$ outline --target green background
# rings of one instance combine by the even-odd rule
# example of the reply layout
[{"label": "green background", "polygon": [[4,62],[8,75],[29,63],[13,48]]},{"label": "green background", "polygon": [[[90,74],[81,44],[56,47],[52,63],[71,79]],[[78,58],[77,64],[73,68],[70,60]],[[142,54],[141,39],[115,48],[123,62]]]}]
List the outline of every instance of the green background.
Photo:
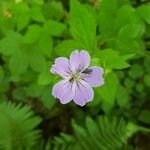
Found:
[{"label": "green background", "polygon": [[[150,29],[150,3],[146,0],[49,0],[0,0],[0,150],[92,150],[149,150],[150,146],[149,142],[150,138],[149,130],[150,126]],[[105,71],[104,77],[105,83],[103,86],[94,89],[95,94],[94,100],[83,107],[78,106],[72,102],[65,105],[60,104],[60,102],[52,97],[51,90],[53,86],[60,78],[49,71],[55,59],[60,56],[69,57],[70,53],[76,49],[85,49],[91,54],[91,65],[101,66]]]}]

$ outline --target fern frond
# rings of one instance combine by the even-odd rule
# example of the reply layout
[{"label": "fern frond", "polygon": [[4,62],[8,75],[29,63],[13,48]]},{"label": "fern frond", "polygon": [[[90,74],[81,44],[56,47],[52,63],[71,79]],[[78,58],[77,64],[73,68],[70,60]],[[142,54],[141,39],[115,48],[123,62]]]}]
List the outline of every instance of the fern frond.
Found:
[{"label": "fern frond", "polygon": [[[121,149],[123,145],[127,142],[128,138],[132,136],[133,134],[139,130],[139,129],[137,126],[130,122],[126,122],[126,121],[122,119],[120,120],[115,117],[110,119],[107,117],[102,117],[98,118],[98,122],[93,121],[91,118],[87,117],[86,120],[86,128],[84,129],[75,123],[73,123],[73,126],[75,130],[75,133],[79,143],[80,143],[81,147],[87,150],[92,150],[90,149],[99,150],[116,150]],[[134,126],[135,127],[131,129],[130,126]]]},{"label": "fern frond", "polygon": [[57,150],[80,150],[81,147],[80,146],[76,140],[76,138],[74,136],[63,133],[61,133],[59,137],[55,137],[54,139],[53,146],[54,144],[54,149]]},{"label": "fern frond", "polygon": [[96,121],[93,120],[89,117],[86,118],[86,126],[82,127],[77,124],[73,121],[73,126],[75,134],[74,136],[66,135],[67,134],[62,134],[58,137],[54,139],[54,149],[57,150],[83,150],[81,149],[88,150],[121,150],[123,146],[128,140],[135,132],[139,131],[139,127],[130,122],[128,122],[122,119],[118,119],[115,117],[111,117],[111,119],[108,119],[110,118],[103,116],[105,117],[101,117]]},{"label": "fern frond", "polygon": [[33,113],[28,106],[17,105],[10,103],[4,103],[0,104],[0,149],[5,150],[12,150],[29,149],[34,145],[36,141],[39,137],[39,131],[33,129],[40,123],[41,119],[39,117],[35,117],[34,118]]}]

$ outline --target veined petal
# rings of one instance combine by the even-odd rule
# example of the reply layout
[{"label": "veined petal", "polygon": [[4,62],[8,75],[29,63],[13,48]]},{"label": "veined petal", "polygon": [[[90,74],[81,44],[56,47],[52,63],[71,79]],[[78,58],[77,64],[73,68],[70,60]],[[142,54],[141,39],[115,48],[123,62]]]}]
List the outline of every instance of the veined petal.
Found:
[{"label": "veined petal", "polygon": [[89,66],[90,62],[90,56],[88,52],[84,50],[81,50],[80,52],[77,50],[75,50],[75,51],[71,53],[70,58],[70,63],[72,71],[79,70],[80,71],[85,69]]},{"label": "veined petal", "polygon": [[70,64],[68,59],[64,57],[58,57],[57,59],[56,57],[54,64],[51,69],[50,71],[55,74],[58,74],[64,78],[69,76],[71,72],[70,68]]},{"label": "veined petal", "polygon": [[69,102],[73,99],[75,92],[75,84],[72,83],[67,80],[63,80],[55,84],[52,90],[52,94],[54,97],[59,99],[62,104],[65,104]]},{"label": "veined petal", "polygon": [[93,90],[88,83],[82,80],[81,81],[76,83],[75,95],[74,96],[73,101],[78,105],[83,106],[88,102],[93,100],[94,94]]},{"label": "veined petal", "polygon": [[104,73],[103,69],[99,67],[93,66],[94,67],[90,67],[91,72],[87,73],[84,73],[83,76],[83,81],[84,79],[87,83],[88,81],[88,83],[91,87],[95,87],[100,86],[104,84],[103,73]]}]

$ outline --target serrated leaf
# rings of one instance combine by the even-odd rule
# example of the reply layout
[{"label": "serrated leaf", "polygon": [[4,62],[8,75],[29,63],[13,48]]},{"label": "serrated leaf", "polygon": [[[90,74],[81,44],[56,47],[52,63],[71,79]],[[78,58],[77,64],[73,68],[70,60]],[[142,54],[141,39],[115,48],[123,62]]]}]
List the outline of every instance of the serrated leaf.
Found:
[{"label": "serrated leaf", "polygon": [[102,61],[103,66],[105,66],[105,68],[119,69],[123,69],[129,67],[129,64],[124,60],[126,60],[125,56],[127,55],[123,56],[120,56],[118,52],[119,51],[115,51],[110,49],[106,49],[102,51],[96,53],[97,59],[98,57],[101,63]]},{"label": "serrated leaf", "polygon": [[85,130],[77,124],[76,124],[74,120],[72,121],[72,125],[75,131],[78,135],[82,135],[82,136],[86,137],[87,134]]},{"label": "serrated leaf", "polygon": [[117,7],[118,4],[116,3],[118,3],[117,0],[111,0],[111,4],[109,0],[103,0],[100,5],[99,7],[98,18],[98,23],[100,32],[102,35],[104,39],[108,39],[106,38],[110,39],[114,37],[115,33],[115,25],[114,27],[115,20],[114,16],[116,15]]},{"label": "serrated leaf", "polygon": [[142,56],[144,55],[144,51],[142,50],[144,50],[144,46],[142,42],[138,40],[133,40],[124,38],[122,39],[117,38],[115,44],[115,48],[117,48],[120,53],[121,51],[121,54],[126,55],[130,53],[135,53],[136,55],[136,57]]},{"label": "serrated leaf", "polygon": [[94,134],[93,135],[95,134],[99,132],[98,127],[93,120],[89,117],[87,117],[86,120],[86,126],[88,130],[89,134],[92,134],[90,135]]},{"label": "serrated leaf", "polygon": [[21,104],[16,105],[12,103],[6,103],[6,102],[0,104],[0,111],[4,113],[0,113],[0,123],[1,121],[0,128],[0,148],[3,149],[12,149],[20,147],[18,148],[21,149],[32,149],[33,147],[36,143],[40,136],[39,130],[35,130],[35,126],[36,127],[40,124],[41,120],[41,118],[37,117],[34,116],[33,113],[29,107],[24,105],[23,107]]},{"label": "serrated leaf", "polygon": [[70,16],[69,20],[70,26],[70,31],[75,40],[76,40],[81,43],[82,43],[84,47],[83,48],[90,50],[94,50],[96,47],[96,25],[97,27],[94,11],[92,8],[88,7],[85,6],[79,3],[79,1],[75,0],[71,0],[70,3]]},{"label": "serrated leaf", "polygon": [[143,24],[138,24],[130,23],[132,24],[128,24],[121,28],[118,34],[118,38],[120,39],[124,38],[122,39],[133,39],[141,37],[141,36],[144,32],[144,28]]}]

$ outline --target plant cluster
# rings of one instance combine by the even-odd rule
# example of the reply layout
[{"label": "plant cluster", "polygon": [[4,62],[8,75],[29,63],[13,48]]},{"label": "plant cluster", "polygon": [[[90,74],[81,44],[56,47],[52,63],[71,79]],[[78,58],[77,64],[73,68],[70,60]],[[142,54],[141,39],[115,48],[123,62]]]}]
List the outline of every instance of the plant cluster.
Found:
[{"label": "plant cluster", "polygon": [[[140,149],[141,145],[136,143],[134,139],[143,140],[140,135],[145,133],[148,135],[150,124],[150,43],[150,5],[148,1],[132,0],[54,0],[1,0],[0,3],[0,150],[72,150],[79,150],[83,149],[88,150],[131,150]],[[91,56],[91,66],[101,66],[104,70],[104,75],[105,85],[94,89],[95,95],[93,100],[83,107],[76,106],[73,102],[66,105],[59,104],[59,101],[52,96],[51,91],[54,84],[60,80],[59,77],[50,73],[51,66],[57,56],[69,57],[70,53],[76,49],[83,49],[89,52]],[[142,150],[150,149],[147,143]]]}]

